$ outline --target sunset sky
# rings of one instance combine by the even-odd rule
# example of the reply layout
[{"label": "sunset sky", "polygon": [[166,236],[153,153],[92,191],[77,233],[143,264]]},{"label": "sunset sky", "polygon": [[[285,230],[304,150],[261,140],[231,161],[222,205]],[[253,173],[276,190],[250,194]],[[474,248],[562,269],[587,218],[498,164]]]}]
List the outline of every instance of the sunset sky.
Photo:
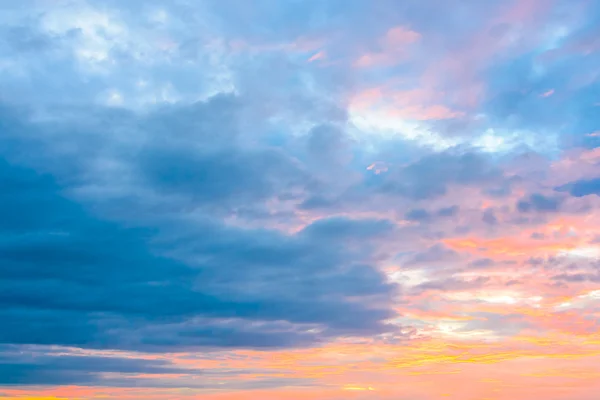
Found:
[{"label": "sunset sky", "polygon": [[599,400],[600,387],[600,0],[0,0],[0,399],[223,400]]}]

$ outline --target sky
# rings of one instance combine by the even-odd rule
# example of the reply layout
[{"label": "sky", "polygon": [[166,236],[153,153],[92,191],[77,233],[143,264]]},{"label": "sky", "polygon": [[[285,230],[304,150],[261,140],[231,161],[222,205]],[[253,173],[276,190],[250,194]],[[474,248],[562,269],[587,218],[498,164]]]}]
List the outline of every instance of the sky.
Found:
[{"label": "sky", "polygon": [[0,0],[0,399],[237,400],[597,400],[600,387],[600,1],[585,0]]}]

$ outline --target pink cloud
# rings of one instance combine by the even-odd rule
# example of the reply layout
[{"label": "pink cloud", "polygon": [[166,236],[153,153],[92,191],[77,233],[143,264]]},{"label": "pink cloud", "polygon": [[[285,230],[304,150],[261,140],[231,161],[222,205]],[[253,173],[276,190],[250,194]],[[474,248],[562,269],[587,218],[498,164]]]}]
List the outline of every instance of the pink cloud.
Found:
[{"label": "pink cloud", "polygon": [[[540,37],[529,33],[534,27],[543,22],[552,0],[518,0],[510,2],[501,2],[501,7],[497,10],[493,19],[486,24],[480,31],[473,34],[464,46],[453,48],[430,62],[421,78],[422,86],[443,89],[452,90],[454,102],[462,106],[476,107],[486,94],[486,84],[481,74],[494,60],[509,53],[518,54],[536,46]],[[495,33],[501,27],[514,30],[514,35],[499,34]]]},{"label": "pink cloud", "polygon": [[553,95],[555,91],[553,90],[555,89],[551,89],[545,92],[540,96],[544,97],[549,97]]},{"label": "pink cloud", "polygon": [[404,27],[394,27],[387,31],[384,37],[380,39],[378,45],[381,50],[368,52],[359,56],[354,63],[354,66],[360,68],[366,68],[382,66],[388,66],[396,64],[402,61],[406,57],[409,46],[420,40],[421,36],[420,34]]},{"label": "pink cloud", "polygon": [[352,109],[364,112],[376,112],[389,117],[420,121],[446,119],[456,118],[462,116],[462,112],[454,110],[443,104],[437,103],[444,100],[444,94],[425,89],[399,90],[395,90],[382,87],[377,87],[361,91],[352,96],[350,102]]},{"label": "pink cloud", "polygon": [[386,34],[384,40],[384,46],[388,48],[398,47],[402,47],[409,44],[417,42],[421,38],[420,34],[416,32],[401,26],[390,28]]},{"label": "pink cloud", "polygon": [[312,62],[324,59],[326,58],[326,52],[324,51],[320,51],[316,53],[308,59],[308,62]]}]

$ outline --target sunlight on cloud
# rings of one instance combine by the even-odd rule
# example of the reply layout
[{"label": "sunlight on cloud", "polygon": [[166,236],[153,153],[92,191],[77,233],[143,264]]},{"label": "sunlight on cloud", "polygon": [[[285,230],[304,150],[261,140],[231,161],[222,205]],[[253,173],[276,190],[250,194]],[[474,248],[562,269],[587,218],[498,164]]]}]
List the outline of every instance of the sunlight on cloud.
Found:
[{"label": "sunlight on cloud", "polygon": [[391,115],[387,112],[374,109],[355,109],[349,108],[349,121],[356,129],[355,135],[363,139],[371,137],[390,140],[401,139],[414,142],[418,145],[428,147],[436,151],[442,151],[460,145],[468,145],[487,153],[506,153],[520,146],[529,146],[545,153],[557,153],[557,135],[536,135],[529,131],[503,132],[497,129],[489,128],[483,133],[464,136],[447,136],[435,132],[434,127],[425,122],[407,119]]},{"label": "sunlight on cloud", "polygon": [[576,247],[572,249],[561,250],[559,253],[560,256],[564,256],[571,257],[577,259],[577,258],[582,259],[600,259],[600,246],[583,246],[581,247]]},{"label": "sunlight on cloud", "polygon": [[544,297],[540,296],[526,296],[518,292],[502,290],[478,290],[480,291],[444,293],[444,297],[454,301],[468,302],[471,301],[481,301],[492,304],[503,304],[507,305],[528,304],[537,307]]},{"label": "sunlight on cloud", "polygon": [[93,64],[101,62],[109,61],[110,53],[112,49],[119,45],[123,45],[127,42],[128,32],[126,27],[119,23],[115,16],[86,6],[76,7],[76,9],[52,9],[43,17],[42,25],[45,30],[53,34],[62,35],[74,34],[81,39],[76,41],[77,45],[74,49],[76,55],[82,62],[90,63],[90,68],[94,69]]},{"label": "sunlight on cloud", "polygon": [[390,116],[386,112],[378,111],[370,111],[362,110],[360,111],[349,109],[349,120],[358,130],[358,135],[374,135],[386,139],[402,138],[402,139],[416,142],[420,145],[431,147],[435,150],[444,150],[454,146],[460,142],[456,139],[446,138],[433,132],[429,129],[420,123],[403,119],[398,117]]},{"label": "sunlight on cloud", "polygon": [[463,322],[439,322],[434,325],[434,330],[430,333],[434,336],[438,336],[466,340],[494,339],[498,336],[491,330],[480,329],[470,330],[464,330],[467,324]]},{"label": "sunlight on cloud", "polygon": [[562,311],[572,309],[583,309],[588,307],[600,300],[600,290],[593,290],[583,294],[582,294],[570,299],[569,301],[563,302],[557,305],[555,309]]},{"label": "sunlight on cloud", "polygon": [[343,387],[343,390],[350,391],[375,391],[375,389],[374,388],[369,386],[367,387],[358,386],[352,385],[348,385]]},{"label": "sunlight on cloud", "polygon": [[393,271],[388,273],[388,277],[391,281],[396,282],[408,286],[416,286],[427,282],[431,279],[427,276],[429,275],[427,271],[423,269],[424,270],[406,270],[408,271],[399,270]]}]

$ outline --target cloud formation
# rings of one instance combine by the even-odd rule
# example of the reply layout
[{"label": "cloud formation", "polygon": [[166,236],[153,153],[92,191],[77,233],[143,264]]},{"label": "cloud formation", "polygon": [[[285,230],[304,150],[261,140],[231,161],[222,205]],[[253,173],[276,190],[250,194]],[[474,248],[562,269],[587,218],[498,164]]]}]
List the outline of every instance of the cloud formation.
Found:
[{"label": "cloud formation", "polygon": [[463,1],[449,6],[436,1],[346,0],[283,2],[274,0],[189,2],[89,0],[4,2],[0,7],[0,398],[157,399],[383,399],[494,398],[503,399],[595,400],[598,387],[600,214],[600,157],[598,5],[588,1]]}]

